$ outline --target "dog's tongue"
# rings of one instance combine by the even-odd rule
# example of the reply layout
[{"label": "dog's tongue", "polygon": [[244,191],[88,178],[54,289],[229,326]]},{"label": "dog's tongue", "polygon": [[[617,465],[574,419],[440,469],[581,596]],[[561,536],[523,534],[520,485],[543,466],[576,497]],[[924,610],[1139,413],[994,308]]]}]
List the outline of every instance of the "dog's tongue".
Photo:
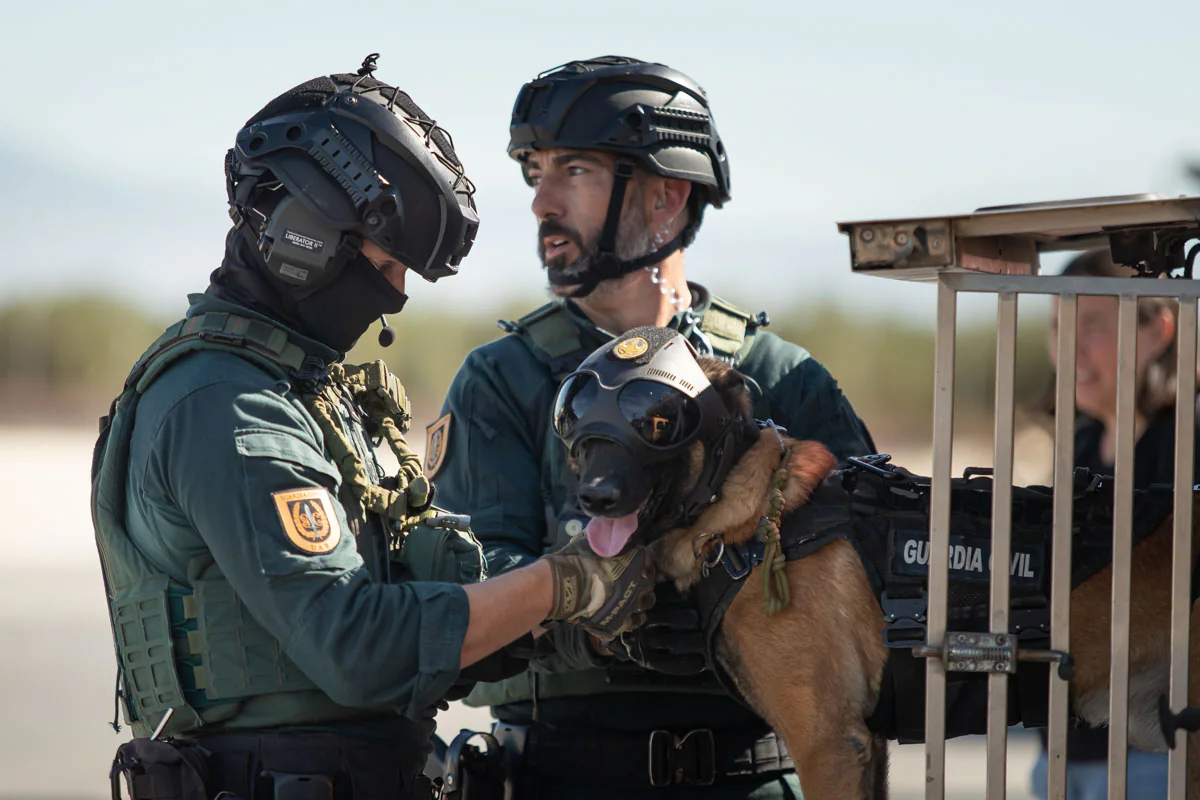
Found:
[{"label": "dog's tongue", "polygon": [[616,519],[599,517],[591,518],[586,530],[589,544],[594,552],[601,557],[608,558],[619,555],[638,526],[637,512]]}]

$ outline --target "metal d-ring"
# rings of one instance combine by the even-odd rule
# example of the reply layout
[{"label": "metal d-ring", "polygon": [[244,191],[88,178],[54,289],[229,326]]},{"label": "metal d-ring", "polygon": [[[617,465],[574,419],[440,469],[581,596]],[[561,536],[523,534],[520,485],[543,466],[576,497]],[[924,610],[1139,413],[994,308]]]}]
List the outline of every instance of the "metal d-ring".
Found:
[{"label": "metal d-ring", "polygon": [[718,534],[699,534],[694,541],[694,551],[697,558],[701,558],[700,548],[704,547],[704,542],[700,541],[717,539],[717,546],[708,557],[702,558],[701,571],[703,577],[707,578],[711,570],[721,562],[724,556],[725,544],[723,538]]}]

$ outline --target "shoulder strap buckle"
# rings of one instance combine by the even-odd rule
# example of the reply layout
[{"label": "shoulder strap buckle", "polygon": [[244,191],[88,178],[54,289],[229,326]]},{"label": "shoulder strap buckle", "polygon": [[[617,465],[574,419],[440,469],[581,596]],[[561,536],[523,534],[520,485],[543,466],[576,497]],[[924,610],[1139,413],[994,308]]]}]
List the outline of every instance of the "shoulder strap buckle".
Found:
[{"label": "shoulder strap buckle", "polygon": [[220,330],[201,330],[198,334],[199,338],[207,342],[227,345],[237,347],[242,347],[246,345],[246,337],[242,334],[227,333]]}]

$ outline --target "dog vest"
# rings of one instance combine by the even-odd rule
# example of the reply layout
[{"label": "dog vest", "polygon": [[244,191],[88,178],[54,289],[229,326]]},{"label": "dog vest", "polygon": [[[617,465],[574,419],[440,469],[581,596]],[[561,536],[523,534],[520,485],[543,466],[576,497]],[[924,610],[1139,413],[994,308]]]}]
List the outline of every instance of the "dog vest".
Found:
[{"label": "dog vest", "polygon": [[[838,538],[854,545],[887,622],[883,635],[889,654],[880,697],[869,726],[876,734],[905,743],[924,741],[925,659],[912,656],[912,646],[925,642],[926,594],[929,559],[930,479],[899,472],[879,458],[866,457],[831,475],[802,506],[783,518],[780,530],[782,550],[787,561],[806,557]],[[988,632],[988,611],[990,575],[992,480],[987,471],[972,469],[951,482],[950,578],[947,629],[962,632]],[[1045,487],[1013,488],[1012,515],[1010,630],[1024,647],[1048,647],[1052,512],[1052,489]],[[1072,589],[1108,565],[1112,558],[1113,480],[1079,469],[1074,476]],[[742,546],[728,546],[694,589],[707,637],[709,665],[733,696],[741,696],[714,657],[722,619],[753,568],[763,561],[765,544],[754,541]],[[947,672],[947,737],[986,733],[987,673]],[[1046,726],[1048,717],[1048,664],[1021,662],[1009,682],[1009,725]],[[1168,518],[1172,503],[1172,487],[1157,485],[1134,492],[1133,533],[1135,544],[1152,534]],[[1193,599],[1197,582],[1193,570]]]}]

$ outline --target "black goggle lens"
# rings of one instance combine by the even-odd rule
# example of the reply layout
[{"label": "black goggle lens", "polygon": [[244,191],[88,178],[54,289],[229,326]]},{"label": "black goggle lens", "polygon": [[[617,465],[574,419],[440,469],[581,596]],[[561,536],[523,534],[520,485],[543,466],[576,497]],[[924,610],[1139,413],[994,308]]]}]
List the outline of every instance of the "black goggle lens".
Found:
[{"label": "black goggle lens", "polygon": [[590,374],[579,374],[568,378],[560,388],[555,403],[552,421],[555,433],[560,437],[568,436],[581,417],[585,415],[597,398],[599,390],[598,381]]},{"label": "black goggle lens", "polygon": [[677,445],[685,441],[698,431],[701,423],[701,414],[697,404],[678,390],[661,383],[645,380],[634,380],[622,388],[618,397],[618,407],[623,416],[642,440],[650,446],[663,448]]}]

